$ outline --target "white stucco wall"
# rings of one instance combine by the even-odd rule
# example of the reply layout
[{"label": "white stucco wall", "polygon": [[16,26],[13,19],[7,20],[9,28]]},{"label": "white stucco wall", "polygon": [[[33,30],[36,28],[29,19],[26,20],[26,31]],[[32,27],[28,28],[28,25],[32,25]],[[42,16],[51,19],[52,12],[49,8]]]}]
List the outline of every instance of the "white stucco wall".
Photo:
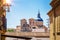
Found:
[{"label": "white stucco wall", "polygon": [[32,29],[32,32],[44,32],[46,31],[42,28],[38,29]]},{"label": "white stucco wall", "polygon": [[6,37],[5,40],[26,40],[24,39],[14,38]]},{"label": "white stucco wall", "polygon": [[34,38],[34,37],[30,40],[49,40],[49,38]]}]

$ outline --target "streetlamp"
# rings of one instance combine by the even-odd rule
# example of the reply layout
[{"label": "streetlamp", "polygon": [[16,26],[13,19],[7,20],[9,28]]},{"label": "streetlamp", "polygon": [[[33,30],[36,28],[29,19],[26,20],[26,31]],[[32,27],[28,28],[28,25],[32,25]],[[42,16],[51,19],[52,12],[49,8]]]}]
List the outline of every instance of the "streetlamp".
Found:
[{"label": "streetlamp", "polygon": [[10,12],[11,0],[3,0],[3,5],[2,6],[5,11]]},{"label": "streetlamp", "polygon": [[7,24],[6,19],[6,12],[10,12],[11,0],[0,0],[0,31],[4,30],[5,32],[6,28],[6,22]]}]

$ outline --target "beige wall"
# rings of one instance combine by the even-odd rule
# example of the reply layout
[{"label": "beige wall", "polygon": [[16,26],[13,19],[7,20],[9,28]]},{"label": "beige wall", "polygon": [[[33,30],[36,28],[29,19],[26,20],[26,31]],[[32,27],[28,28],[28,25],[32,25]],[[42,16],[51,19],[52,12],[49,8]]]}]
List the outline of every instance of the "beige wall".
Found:
[{"label": "beige wall", "polygon": [[29,19],[29,24],[30,26],[34,26],[34,19],[32,18]]},{"label": "beige wall", "polygon": [[[60,40],[60,35],[57,35],[58,32],[60,32],[60,5],[59,5],[55,8],[54,9],[52,8],[52,10],[50,10],[50,12],[48,14],[50,19],[50,40],[54,40],[55,38],[56,40]],[[52,4],[57,1],[52,2]],[[54,13],[55,13],[55,17],[54,17]],[[55,35],[52,34],[55,33]],[[54,7],[55,5],[53,5]],[[57,2],[58,3],[58,2]]]},{"label": "beige wall", "polygon": [[37,21],[37,25],[43,25],[43,22],[41,21]]},{"label": "beige wall", "polygon": [[22,19],[21,22],[21,26],[23,26],[23,24],[27,24],[27,20],[26,19]]},{"label": "beige wall", "polygon": [[57,31],[56,36],[56,40],[60,40],[60,35],[57,35],[58,32],[60,32],[60,7],[59,5],[56,9],[56,33]]}]

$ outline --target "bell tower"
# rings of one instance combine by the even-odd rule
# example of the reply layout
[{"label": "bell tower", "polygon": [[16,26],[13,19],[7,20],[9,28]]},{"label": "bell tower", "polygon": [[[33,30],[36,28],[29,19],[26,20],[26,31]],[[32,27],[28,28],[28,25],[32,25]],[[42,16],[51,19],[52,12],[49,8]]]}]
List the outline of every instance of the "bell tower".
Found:
[{"label": "bell tower", "polygon": [[48,13],[50,20],[50,40],[60,40],[60,0],[52,0],[50,4],[52,8]]}]

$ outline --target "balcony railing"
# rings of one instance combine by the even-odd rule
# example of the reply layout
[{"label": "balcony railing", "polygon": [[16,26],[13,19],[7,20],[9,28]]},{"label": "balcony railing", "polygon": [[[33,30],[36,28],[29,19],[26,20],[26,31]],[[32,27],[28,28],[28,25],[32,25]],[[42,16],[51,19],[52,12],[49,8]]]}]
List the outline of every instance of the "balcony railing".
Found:
[{"label": "balcony railing", "polygon": [[17,40],[19,39],[22,40],[20,39],[25,40],[30,40],[31,38],[31,37],[19,36],[14,35],[2,34],[0,32],[0,40],[6,40],[6,38],[9,38],[9,40],[11,39],[14,40],[12,39]]},{"label": "balcony railing", "polygon": [[3,37],[7,38],[5,37],[17,38],[24,39],[25,40],[29,40],[33,38],[31,37],[38,37],[43,38],[41,37],[45,38],[49,38],[49,33],[47,32],[48,33],[42,32],[6,32],[5,34],[1,34],[0,36],[2,36],[0,38]]}]

